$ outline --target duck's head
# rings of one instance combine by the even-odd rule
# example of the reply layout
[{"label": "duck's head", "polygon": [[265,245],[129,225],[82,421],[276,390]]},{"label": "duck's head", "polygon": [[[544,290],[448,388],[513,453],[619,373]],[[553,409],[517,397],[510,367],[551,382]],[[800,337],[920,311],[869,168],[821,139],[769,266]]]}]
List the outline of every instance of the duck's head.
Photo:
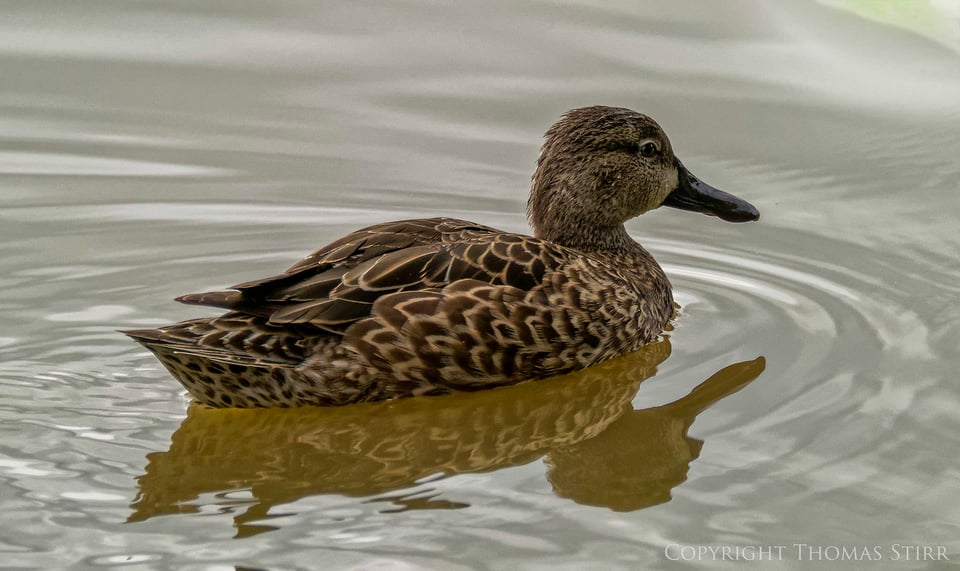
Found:
[{"label": "duck's head", "polygon": [[674,154],[669,140],[659,125],[648,116],[623,108],[595,106],[570,110],[547,131],[535,173],[528,205],[528,215],[537,236],[575,248],[588,249],[616,247],[616,242],[627,238],[623,222],[662,205],[709,214],[731,222],[753,221],[759,218],[758,210],[746,201],[707,185],[692,175]]}]

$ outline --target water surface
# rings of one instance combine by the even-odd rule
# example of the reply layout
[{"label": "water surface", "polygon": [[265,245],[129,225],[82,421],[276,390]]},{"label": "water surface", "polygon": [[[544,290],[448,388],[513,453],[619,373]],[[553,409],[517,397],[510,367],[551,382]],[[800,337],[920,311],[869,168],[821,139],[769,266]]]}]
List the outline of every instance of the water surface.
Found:
[{"label": "water surface", "polygon": [[[766,2],[499,2],[476,7],[422,2],[321,4],[291,0],[271,3],[55,1],[6,4],[0,12],[0,420],[0,529],[4,564],[16,568],[234,569],[392,568],[487,569],[672,568],[664,549],[677,545],[791,545],[769,568],[813,568],[791,546],[879,546],[892,569],[941,568],[949,561],[891,561],[896,544],[936,546],[960,561],[960,473],[956,458],[960,395],[955,379],[960,356],[958,189],[960,185],[960,48],[948,31],[960,23],[933,1],[937,33],[844,3]],[[589,104],[621,105],[649,113],[664,126],[684,163],[708,182],[751,200],[763,213],[760,223],[735,226],[683,211],[656,211],[630,223],[629,230],[663,263],[683,308],[667,340],[625,361],[553,383],[479,394],[323,411],[208,411],[190,407],[184,392],[151,356],[114,330],[159,325],[204,312],[171,303],[176,294],[218,288],[279,272],[307,253],[356,227],[402,217],[453,215],[514,231],[527,231],[522,210],[542,131],[566,109]],[[686,566],[731,568],[738,563],[700,559]],[[879,568],[861,560],[844,568]]]}]

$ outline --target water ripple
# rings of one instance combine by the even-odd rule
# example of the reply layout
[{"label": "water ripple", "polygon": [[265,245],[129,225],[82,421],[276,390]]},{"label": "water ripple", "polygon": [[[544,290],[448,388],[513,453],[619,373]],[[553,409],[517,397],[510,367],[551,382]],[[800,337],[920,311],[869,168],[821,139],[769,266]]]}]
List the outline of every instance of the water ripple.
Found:
[{"label": "water ripple", "polygon": [[0,175],[15,175],[128,176],[157,177],[209,177],[231,175],[231,171],[217,168],[116,158],[64,154],[60,153],[36,153],[17,151],[0,151]]}]

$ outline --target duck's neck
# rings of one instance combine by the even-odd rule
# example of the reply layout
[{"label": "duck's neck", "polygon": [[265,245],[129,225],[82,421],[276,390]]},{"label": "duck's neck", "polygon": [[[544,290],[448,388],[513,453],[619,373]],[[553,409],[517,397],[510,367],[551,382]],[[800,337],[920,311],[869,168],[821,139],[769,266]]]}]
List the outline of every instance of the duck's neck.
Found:
[{"label": "duck's neck", "polygon": [[640,246],[628,233],[622,224],[611,227],[602,227],[583,222],[569,221],[563,224],[540,224],[533,220],[536,237],[573,249],[594,255],[609,256],[635,255],[639,252],[647,253]]},{"label": "duck's neck", "polygon": [[645,251],[629,236],[615,206],[600,198],[608,194],[608,190],[603,184],[602,178],[586,166],[569,165],[563,170],[557,166],[565,163],[559,160],[546,161],[545,156],[549,155],[546,144],[532,180],[532,185],[527,207],[528,217],[536,237],[586,253],[603,256],[623,256]]}]

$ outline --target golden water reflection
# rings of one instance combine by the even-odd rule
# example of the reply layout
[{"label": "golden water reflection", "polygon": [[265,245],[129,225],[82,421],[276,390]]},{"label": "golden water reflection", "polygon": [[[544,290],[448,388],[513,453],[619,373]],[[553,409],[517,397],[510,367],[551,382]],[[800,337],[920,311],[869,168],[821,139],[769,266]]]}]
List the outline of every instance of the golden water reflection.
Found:
[{"label": "golden water reflection", "polygon": [[[689,462],[698,457],[702,443],[686,434],[698,413],[757,378],[765,368],[763,357],[725,367],[675,403],[636,411],[630,404],[640,385],[671,352],[668,339],[636,352],[575,374],[488,391],[328,408],[271,409],[210,409],[192,405],[166,452],[150,454],[128,521],[141,521],[158,515],[199,512],[210,499],[198,500],[202,494],[214,494],[213,504],[226,511],[244,510],[234,518],[239,538],[275,528],[267,524],[270,508],[316,494],[372,496],[411,487],[425,478],[490,471],[525,464],[545,456],[549,469],[547,476],[557,495],[582,503],[625,512],[668,501],[671,489],[685,480]],[[426,496],[421,491],[375,498],[391,504],[385,511],[466,508],[467,504]]]}]

